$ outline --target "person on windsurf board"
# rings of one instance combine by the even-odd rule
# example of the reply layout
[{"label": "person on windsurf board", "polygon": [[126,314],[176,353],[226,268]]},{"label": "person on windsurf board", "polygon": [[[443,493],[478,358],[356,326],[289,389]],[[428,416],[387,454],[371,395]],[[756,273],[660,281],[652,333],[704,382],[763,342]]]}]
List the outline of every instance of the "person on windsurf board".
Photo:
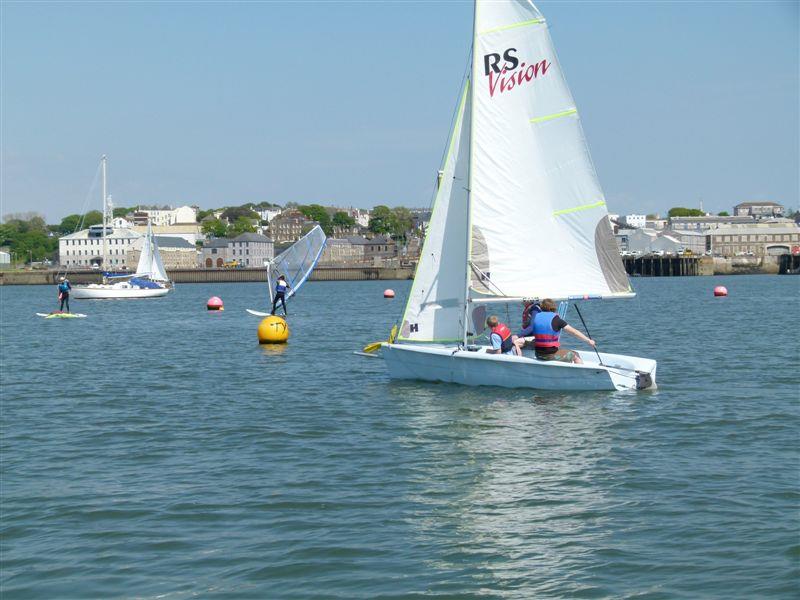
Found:
[{"label": "person on windsurf board", "polygon": [[276,311],[279,299],[280,301],[284,312],[284,316],[288,316],[285,299],[285,295],[287,291],[291,287],[288,283],[286,278],[284,275],[280,275],[277,280],[275,288],[275,294],[272,307],[271,315],[274,315]]},{"label": "person on windsurf board", "polygon": [[69,301],[69,293],[71,289],[71,285],[69,281],[66,277],[62,276],[58,285],[58,298],[60,302],[60,311],[63,312],[66,304],[66,312],[69,313],[70,312]]}]

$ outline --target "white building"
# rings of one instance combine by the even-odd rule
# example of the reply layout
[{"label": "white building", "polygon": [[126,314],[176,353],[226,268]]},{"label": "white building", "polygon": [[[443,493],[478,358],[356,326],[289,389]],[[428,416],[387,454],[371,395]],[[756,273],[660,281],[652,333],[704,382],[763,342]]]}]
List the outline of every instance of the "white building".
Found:
[{"label": "white building", "polygon": [[622,220],[624,224],[630,227],[640,228],[644,228],[646,224],[646,215],[631,214],[623,216]]},{"label": "white building", "polygon": [[[157,225],[153,225],[152,228],[154,235],[173,237],[178,237],[182,238],[191,244],[194,244],[205,239],[205,235],[202,232],[202,226],[198,223],[191,223],[189,224]],[[147,225],[135,225],[132,229],[137,232],[143,234],[147,232]]]},{"label": "white building", "polygon": [[143,236],[129,228],[106,228],[106,261],[103,265],[103,250],[102,225],[96,225],[89,228],[59,238],[59,262],[62,266],[90,268],[95,263],[107,269],[128,268],[132,267],[128,261],[128,253],[132,248],[135,241]]},{"label": "white building", "polygon": [[125,218],[121,217],[116,217],[111,220],[111,226],[114,228],[132,228],[133,224]]},{"label": "white building", "polygon": [[147,225],[147,219],[149,219],[153,226],[164,226],[180,224],[191,224],[196,223],[198,208],[185,205],[177,208],[167,208],[157,209],[141,208],[134,212],[134,223],[137,225]]},{"label": "white building", "polygon": [[358,225],[365,228],[369,226],[370,215],[370,211],[365,209],[360,209],[351,207],[346,211],[349,216],[353,218]]},{"label": "white building", "polygon": [[255,210],[258,214],[261,221],[265,221],[268,223],[282,212],[281,208],[276,207],[274,208],[267,208],[259,209]]},{"label": "white building", "polygon": [[9,265],[11,261],[11,256],[9,252],[5,251],[0,251],[0,265]]}]

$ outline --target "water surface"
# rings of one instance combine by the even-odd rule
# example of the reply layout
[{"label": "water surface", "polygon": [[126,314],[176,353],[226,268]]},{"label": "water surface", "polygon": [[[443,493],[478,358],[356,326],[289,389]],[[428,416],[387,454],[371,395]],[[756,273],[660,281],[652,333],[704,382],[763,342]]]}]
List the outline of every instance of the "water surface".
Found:
[{"label": "water surface", "polygon": [[[404,305],[408,282],[310,282],[290,306],[291,341],[284,347],[259,347],[256,338],[257,319],[244,308],[264,308],[265,289],[257,284],[182,285],[161,301],[73,301],[73,308],[90,316],[81,320],[42,320],[33,313],[54,309],[54,287],[0,287],[2,348],[2,506],[2,598],[398,598],[419,596],[513,598],[712,598],[799,597],[800,559],[798,421],[798,279],[788,276],[634,279],[639,295],[634,301],[586,303],[583,313],[601,349],[658,358],[658,392],[553,393],[390,381],[380,360],[355,357],[351,351],[385,336]],[[206,313],[205,300],[214,294],[226,301],[224,313]],[[713,298],[712,288],[726,284],[730,297]],[[387,284],[398,290],[396,301],[381,298]],[[517,326],[519,315],[500,311],[501,318]]]}]

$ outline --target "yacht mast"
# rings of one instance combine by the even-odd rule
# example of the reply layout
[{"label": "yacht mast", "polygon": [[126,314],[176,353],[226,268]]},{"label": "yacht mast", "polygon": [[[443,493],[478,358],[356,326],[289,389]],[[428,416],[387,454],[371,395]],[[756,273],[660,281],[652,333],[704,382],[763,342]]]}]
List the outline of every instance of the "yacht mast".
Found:
[{"label": "yacht mast", "polygon": [[473,7],[473,26],[470,63],[470,71],[468,83],[468,96],[470,112],[469,117],[469,149],[468,156],[466,210],[467,212],[466,237],[467,256],[463,324],[463,346],[466,347],[468,339],[469,319],[469,296],[471,277],[471,242],[472,238],[471,231],[472,226],[471,211],[472,167],[473,143],[474,136],[473,131],[473,117],[474,111],[473,92],[475,85],[474,77],[475,73],[475,41],[477,33],[477,10],[478,0],[474,0]]},{"label": "yacht mast", "polygon": [[106,155],[103,155],[101,160],[102,168],[102,203],[103,211],[102,236],[102,270],[106,272],[107,268],[106,258],[107,252],[106,228],[107,226],[107,180]]}]

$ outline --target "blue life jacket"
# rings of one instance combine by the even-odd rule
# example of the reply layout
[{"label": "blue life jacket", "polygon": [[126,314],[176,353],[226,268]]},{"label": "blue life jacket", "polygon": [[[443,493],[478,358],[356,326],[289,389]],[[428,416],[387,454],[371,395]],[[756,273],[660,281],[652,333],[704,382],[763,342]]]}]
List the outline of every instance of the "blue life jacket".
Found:
[{"label": "blue life jacket", "polygon": [[61,282],[60,284],[59,282],[58,288],[59,292],[64,293],[68,293],[70,288],[69,289],[69,285],[65,282]]},{"label": "blue life jacket", "polygon": [[559,348],[560,331],[553,330],[552,323],[557,314],[553,312],[540,312],[535,315],[533,319],[533,332],[535,336],[535,340],[534,344],[536,349]]},{"label": "blue life jacket", "polygon": [[281,283],[281,282],[286,280],[281,279],[280,278],[276,284],[276,293],[285,293],[285,292],[288,288],[288,286]]}]

